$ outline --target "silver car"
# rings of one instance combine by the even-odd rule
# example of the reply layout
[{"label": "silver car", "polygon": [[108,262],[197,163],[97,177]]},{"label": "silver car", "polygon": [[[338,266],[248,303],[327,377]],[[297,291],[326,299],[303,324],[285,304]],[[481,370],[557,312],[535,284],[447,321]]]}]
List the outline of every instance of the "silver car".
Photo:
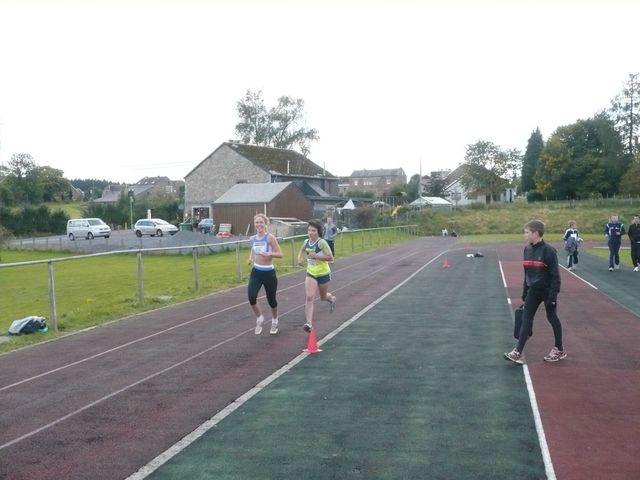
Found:
[{"label": "silver car", "polygon": [[177,227],[161,219],[140,219],[135,223],[134,230],[137,237],[141,237],[144,235],[157,236],[161,237],[166,234],[173,235],[178,231]]}]

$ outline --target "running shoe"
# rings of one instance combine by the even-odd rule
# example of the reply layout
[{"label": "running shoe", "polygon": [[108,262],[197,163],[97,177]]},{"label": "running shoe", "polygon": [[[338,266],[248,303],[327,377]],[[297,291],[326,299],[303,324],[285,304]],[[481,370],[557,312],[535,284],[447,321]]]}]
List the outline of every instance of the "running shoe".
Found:
[{"label": "running shoe", "polygon": [[269,333],[272,335],[276,335],[278,332],[278,321],[277,319],[273,319],[272,321],[271,328]]},{"label": "running shoe", "polygon": [[636,272],[640,271],[640,269],[637,265],[636,267],[634,267],[633,271]]},{"label": "running shoe", "polygon": [[615,270],[619,270],[620,269],[620,265],[618,264],[615,265]]},{"label": "running shoe", "polygon": [[554,346],[551,350],[549,354],[544,357],[544,361],[549,362],[556,362],[563,359],[567,357],[567,353],[563,350],[559,350]]},{"label": "running shoe", "polygon": [[609,270],[611,272],[615,271],[614,270],[613,267],[609,267],[608,271]]},{"label": "running shoe", "polygon": [[256,326],[254,331],[255,335],[260,335],[262,331],[262,325],[264,321],[264,317],[262,315],[256,319]]},{"label": "running shoe", "polygon": [[307,323],[305,323],[303,327],[304,330],[309,333],[310,331],[311,333],[312,328],[311,324]]},{"label": "running shoe", "polygon": [[335,308],[336,300],[337,300],[335,296],[333,297],[333,301],[330,302],[330,311],[331,313],[334,312]]},{"label": "running shoe", "polygon": [[524,356],[523,354],[519,352],[514,348],[511,352],[507,352],[503,354],[505,359],[513,362],[519,364],[524,364],[525,362]]}]

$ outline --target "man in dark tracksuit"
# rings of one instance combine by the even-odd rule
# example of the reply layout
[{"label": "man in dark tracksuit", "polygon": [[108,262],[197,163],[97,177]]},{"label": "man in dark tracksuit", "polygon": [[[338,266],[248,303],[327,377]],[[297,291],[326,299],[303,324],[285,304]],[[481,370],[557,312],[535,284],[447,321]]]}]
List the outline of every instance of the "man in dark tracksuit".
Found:
[{"label": "man in dark tracksuit", "polygon": [[631,225],[629,226],[628,235],[630,240],[631,254],[631,259],[634,267],[633,271],[638,272],[640,269],[640,216],[634,215]]},{"label": "man in dark tracksuit", "polygon": [[619,252],[621,245],[622,236],[626,233],[624,226],[619,220],[617,214],[612,214],[608,222],[605,226],[604,231],[606,237],[608,241],[609,253],[609,271],[613,272],[615,270],[619,269],[620,258],[619,257]]},{"label": "man in dark tracksuit", "polygon": [[556,249],[542,240],[544,233],[544,223],[534,220],[526,224],[524,228],[524,237],[527,242],[523,257],[524,277],[522,298],[524,305],[522,324],[517,344],[512,351],[504,354],[505,359],[520,364],[524,363],[523,350],[531,330],[534,316],[540,304],[544,302],[547,318],[553,329],[555,345],[543,359],[548,362],[556,362],[565,358],[567,354],[564,349],[562,339],[562,327],[557,314],[557,299],[561,283]]}]

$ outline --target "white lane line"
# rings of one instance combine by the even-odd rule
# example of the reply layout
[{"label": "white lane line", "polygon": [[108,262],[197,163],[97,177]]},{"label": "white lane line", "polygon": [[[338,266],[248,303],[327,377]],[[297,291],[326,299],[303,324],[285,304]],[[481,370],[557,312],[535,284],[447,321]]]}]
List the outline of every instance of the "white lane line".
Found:
[{"label": "white lane line", "polygon": [[251,328],[240,333],[187,358],[166,368],[145,377],[137,381],[98,399],[55,420],[34,430],[12,440],[4,444],[0,445],[1,450],[32,436],[76,415],[94,406],[131,388],[156,377],[174,369],[188,362],[197,358],[210,351],[234,340],[254,330],[255,329]]},{"label": "white lane line", "polygon": [[[535,393],[533,385],[527,365],[526,364],[522,366],[529,397],[537,434],[540,447],[546,475],[547,475],[547,480],[557,480],[552,462],[551,457],[542,423]],[[503,280],[503,284],[506,290],[507,289],[507,285],[501,260],[498,260],[501,273]],[[507,303],[511,306],[511,300],[507,294]]]},{"label": "white lane line", "polygon": [[[245,301],[225,308],[181,323],[146,336],[133,340],[112,348],[81,359],[41,373],[21,380],[17,382],[0,387],[0,392],[4,391],[28,382],[53,374],[71,367],[79,365],[138,343],[183,327],[198,321],[212,317],[236,308],[245,307],[248,302]],[[299,287],[304,282],[300,282],[279,290],[278,293],[286,291],[293,288]],[[340,270],[352,268],[370,260],[368,258]],[[392,251],[379,255],[386,256],[396,252]],[[263,294],[260,298],[264,298]]]},{"label": "white lane line", "polygon": [[[195,441],[271,383],[311,354],[301,353],[290,362],[266,378],[231,404],[194,430],[164,452],[159,455],[130,476],[125,480],[142,480],[159,468]],[[414,272],[414,273],[349,319],[318,342],[320,346],[338,334],[383,300],[412,279],[417,274],[440,257],[441,253]]]},{"label": "white lane line", "polygon": [[523,370],[535,423],[536,430],[537,432],[547,479],[548,480],[556,480],[556,475],[555,473],[542,422],[533,385],[527,365],[523,365]]},{"label": "white lane line", "polygon": [[567,268],[561,265],[561,269],[562,268],[570,274],[580,280],[587,285],[596,290],[598,290],[598,288],[594,285]]},{"label": "white lane line", "polygon": [[[19,437],[0,445],[0,450],[10,446],[32,436],[76,415],[131,388],[156,377],[203,355],[250,332],[253,332],[254,328],[251,328],[218,343],[184,359],[172,365],[121,388],[61,417]],[[373,271],[368,271],[365,276],[348,284],[355,283],[363,278],[368,278],[373,274],[388,268],[388,266],[383,266]],[[303,307],[304,303],[284,312],[283,316],[288,314]],[[402,257],[398,260],[402,260],[420,254],[420,252],[413,252]],[[170,328],[170,330],[185,324],[181,324]],[[119,349],[123,346],[108,350],[111,351]],[[240,305],[246,306],[246,301]],[[228,310],[235,307],[229,307],[224,310]],[[129,344],[138,342],[137,341],[127,343]],[[198,319],[195,319],[188,322],[189,323]],[[104,352],[98,356],[108,352]],[[75,363],[83,363],[81,361]]]}]

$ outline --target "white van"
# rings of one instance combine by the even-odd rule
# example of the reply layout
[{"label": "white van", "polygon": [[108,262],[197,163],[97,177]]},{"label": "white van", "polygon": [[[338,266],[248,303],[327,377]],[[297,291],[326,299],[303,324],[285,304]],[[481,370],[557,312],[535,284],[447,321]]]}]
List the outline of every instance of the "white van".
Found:
[{"label": "white van", "polygon": [[109,226],[99,218],[87,218],[83,219],[72,219],[67,222],[67,236],[72,242],[77,237],[83,237],[87,239],[92,239],[95,237],[103,237],[108,238],[111,234],[111,230]]}]

